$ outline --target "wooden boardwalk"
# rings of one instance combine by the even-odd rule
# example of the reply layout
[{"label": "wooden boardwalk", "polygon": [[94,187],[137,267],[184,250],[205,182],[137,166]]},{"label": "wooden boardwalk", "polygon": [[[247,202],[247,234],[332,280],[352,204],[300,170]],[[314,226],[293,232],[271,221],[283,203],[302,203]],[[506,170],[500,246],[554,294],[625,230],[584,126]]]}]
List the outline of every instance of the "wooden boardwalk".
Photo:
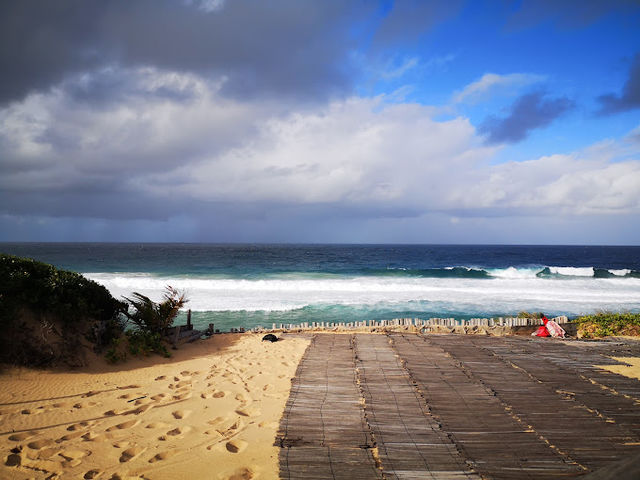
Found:
[{"label": "wooden boardwalk", "polygon": [[593,367],[593,365],[617,363],[604,355],[619,354],[611,344],[584,344],[515,337],[481,337],[450,335],[376,334],[315,334],[298,368],[276,440],[280,449],[280,477],[286,479],[348,478],[353,479],[528,479],[577,477],[640,451],[640,382]]}]

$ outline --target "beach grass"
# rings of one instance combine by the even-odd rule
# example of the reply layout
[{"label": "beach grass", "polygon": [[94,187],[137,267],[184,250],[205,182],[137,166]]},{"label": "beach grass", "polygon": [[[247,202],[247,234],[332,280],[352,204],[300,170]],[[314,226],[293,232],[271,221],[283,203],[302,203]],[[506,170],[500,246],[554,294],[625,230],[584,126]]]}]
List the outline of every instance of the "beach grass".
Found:
[{"label": "beach grass", "polygon": [[581,316],[573,321],[577,324],[578,336],[582,338],[597,338],[609,336],[623,335],[632,336],[640,336],[640,313],[603,311],[589,315]]}]

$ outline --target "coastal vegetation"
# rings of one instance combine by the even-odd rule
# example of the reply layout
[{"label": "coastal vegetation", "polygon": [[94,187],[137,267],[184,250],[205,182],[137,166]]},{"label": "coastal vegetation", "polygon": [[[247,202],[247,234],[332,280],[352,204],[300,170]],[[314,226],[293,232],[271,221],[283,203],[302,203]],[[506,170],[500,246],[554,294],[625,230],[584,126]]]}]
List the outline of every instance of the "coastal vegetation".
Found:
[{"label": "coastal vegetation", "polygon": [[167,350],[165,340],[168,330],[172,325],[179,311],[188,301],[184,294],[167,285],[162,302],[156,303],[148,297],[136,292],[131,295],[132,298],[124,297],[130,307],[123,312],[125,316],[135,327],[126,331],[126,343],[121,339],[114,341],[108,350],[106,356],[109,361],[113,363],[126,359],[127,351],[132,354],[148,356],[153,352],[169,358],[171,353]]},{"label": "coastal vegetation", "polygon": [[145,296],[135,292],[124,301],[116,300],[104,286],[78,273],[64,270],[35,260],[0,253],[0,362],[20,365],[45,366],[60,364],[79,366],[86,363],[86,354],[91,351],[98,353],[105,352],[107,359],[113,362],[123,360],[129,355],[147,355],[155,353],[168,357],[165,336],[180,310],[187,301],[184,295],[168,286],[162,301],[157,303]]},{"label": "coastal vegetation", "polygon": [[577,325],[578,336],[582,338],[595,338],[620,335],[640,336],[640,313],[620,312],[610,312],[604,311],[593,314],[582,316],[574,320]]},{"label": "coastal vegetation", "polygon": [[116,300],[105,287],[74,272],[58,269],[47,263],[0,253],[0,361],[17,364],[42,366],[61,362],[74,365],[83,363],[83,352],[88,348],[99,350],[108,345],[124,331],[125,321],[120,314],[126,309],[126,303]]},{"label": "coastal vegetation", "polygon": [[517,313],[517,318],[535,319],[539,319],[543,317],[544,313],[542,312],[535,312],[521,311]]}]

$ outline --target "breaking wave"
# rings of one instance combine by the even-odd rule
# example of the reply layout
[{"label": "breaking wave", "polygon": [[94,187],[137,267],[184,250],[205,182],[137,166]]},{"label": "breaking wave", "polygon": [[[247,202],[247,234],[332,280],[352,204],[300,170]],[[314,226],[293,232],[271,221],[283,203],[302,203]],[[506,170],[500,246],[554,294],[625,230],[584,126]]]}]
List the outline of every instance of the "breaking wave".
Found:
[{"label": "breaking wave", "polygon": [[610,272],[610,276],[599,276],[597,268],[589,275],[588,269],[563,269],[559,267],[541,268],[515,268],[483,270],[484,274],[461,275],[463,271],[457,270],[459,276],[396,275],[348,275],[304,273],[272,274],[250,279],[219,275],[199,276],[164,276],[147,273],[87,273],[88,277],[104,285],[117,297],[128,296],[135,291],[158,301],[165,286],[170,285],[186,292],[190,300],[188,305],[193,311],[240,312],[287,312],[311,307],[328,309],[332,306],[348,306],[362,311],[373,310],[384,304],[384,311],[410,311],[417,315],[425,312],[442,311],[470,312],[477,315],[486,312],[516,312],[524,309],[556,311],[566,314],[587,312],[597,309],[640,309],[640,280],[626,271]]}]

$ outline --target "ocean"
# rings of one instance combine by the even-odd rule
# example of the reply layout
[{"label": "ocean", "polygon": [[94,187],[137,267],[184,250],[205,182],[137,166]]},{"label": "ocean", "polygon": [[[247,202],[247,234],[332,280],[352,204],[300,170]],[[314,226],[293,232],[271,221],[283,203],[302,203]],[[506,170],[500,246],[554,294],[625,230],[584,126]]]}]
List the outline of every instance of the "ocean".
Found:
[{"label": "ocean", "polygon": [[165,286],[170,285],[186,293],[195,326],[215,323],[217,328],[270,326],[274,323],[337,322],[407,318],[453,317],[459,319],[498,316],[514,316],[520,311],[544,311],[548,316],[565,315],[570,317],[602,310],[640,312],[640,246],[498,246],[476,245],[262,245],[55,243],[0,243],[0,252],[29,257],[80,273],[104,285],[117,298],[139,292],[156,300],[160,299]]}]

